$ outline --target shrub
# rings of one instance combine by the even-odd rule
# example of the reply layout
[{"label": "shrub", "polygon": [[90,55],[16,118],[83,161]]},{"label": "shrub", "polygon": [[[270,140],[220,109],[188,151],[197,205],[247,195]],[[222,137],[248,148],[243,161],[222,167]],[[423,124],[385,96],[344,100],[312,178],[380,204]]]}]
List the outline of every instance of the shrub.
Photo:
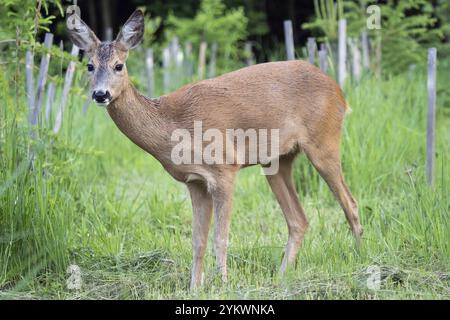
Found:
[{"label": "shrub", "polygon": [[225,6],[221,0],[202,0],[199,10],[193,19],[183,18],[179,18],[170,13],[168,19],[167,35],[168,39],[175,35],[184,40],[192,43],[194,48],[199,48],[201,42],[205,41],[209,44],[218,43],[218,67],[221,68],[227,67],[227,61],[237,58],[239,53],[238,47],[238,42],[247,36],[247,26],[248,20],[245,15],[242,7],[235,9],[226,10]]}]

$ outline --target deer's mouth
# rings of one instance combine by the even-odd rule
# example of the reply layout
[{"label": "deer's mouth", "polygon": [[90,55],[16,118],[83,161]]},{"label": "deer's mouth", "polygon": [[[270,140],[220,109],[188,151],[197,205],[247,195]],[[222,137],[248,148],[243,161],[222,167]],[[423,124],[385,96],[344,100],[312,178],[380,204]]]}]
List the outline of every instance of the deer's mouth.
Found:
[{"label": "deer's mouth", "polygon": [[112,98],[111,94],[107,90],[105,91],[99,90],[93,92],[92,98],[97,105],[100,106],[105,107],[111,102]]},{"label": "deer's mouth", "polygon": [[106,107],[110,104],[111,100],[106,100],[101,102],[97,101],[94,98],[94,102],[98,105],[96,106],[102,107]]}]

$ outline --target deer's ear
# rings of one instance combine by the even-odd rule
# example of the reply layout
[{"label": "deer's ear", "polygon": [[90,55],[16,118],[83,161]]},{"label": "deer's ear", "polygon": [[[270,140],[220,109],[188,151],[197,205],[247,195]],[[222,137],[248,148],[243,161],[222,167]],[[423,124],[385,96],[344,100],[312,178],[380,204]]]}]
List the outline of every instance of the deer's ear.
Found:
[{"label": "deer's ear", "polygon": [[67,20],[67,24],[68,32],[70,38],[73,43],[81,49],[87,52],[91,52],[97,47],[100,42],[93,31],[89,28],[85,22],[81,20],[78,15],[74,14],[69,16]]},{"label": "deer's ear", "polygon": [[121,30],[116,39],[116,42],[126,50],[128,50],[136,47],[140,44],[143,39],[144,31],[144,16],[141,10],[136,10],[130,17],[124,25]]}]

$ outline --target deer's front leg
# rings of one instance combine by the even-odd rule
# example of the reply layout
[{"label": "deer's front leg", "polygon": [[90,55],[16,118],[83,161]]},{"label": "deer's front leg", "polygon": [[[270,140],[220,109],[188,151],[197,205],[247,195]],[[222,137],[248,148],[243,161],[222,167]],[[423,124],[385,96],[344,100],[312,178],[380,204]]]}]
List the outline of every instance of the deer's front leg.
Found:
[{"label": "deer's front leg", "polygon": [[194,290],[202,284],[203,271],[203,260],[207,245],[208,233],[210,225],[212,213],[212,197],[207,191],[206,186],[198,182],[187,183],[190,194],[192,203],[193,211],[192,248],[193,246],[193,260],[190,289]]},{"label": "deer's front leg", "polygon": [[215,245],[216,263],[218,271],[221,273],[223,282],[227,282],[227,251],[232,209],[233,195],[233,183],[221,187],[221,189],[213,192],[213,198],[215,217]]}]

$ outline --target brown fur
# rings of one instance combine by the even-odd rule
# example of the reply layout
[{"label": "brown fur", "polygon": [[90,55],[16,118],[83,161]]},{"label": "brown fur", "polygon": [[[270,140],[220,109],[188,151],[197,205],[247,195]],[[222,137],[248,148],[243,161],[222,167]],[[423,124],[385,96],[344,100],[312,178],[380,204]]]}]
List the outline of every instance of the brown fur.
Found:
[{"label": "brown fur", "polygon": [[[266,177],[279,203],[288,224],[289,236],[281,269],[283,273],[296,256],[308,224],[305,214],[299,202],[292,179],[292,168],[295,157],[300,151],[304,151],[336,196],[344,211],[354,234],[358,239],[362,233],[357,206],[342,177],[339,149],[341,129],[347,105],[340,89],[334,81],[314,66],[302,61],[287,61],[261,64],[241,69],[216,78],[202,81],[185,86],[174,92],[156,99],[149,99],[138,93],[129,81],[126,71],[118,73],[106,71],[110,77],[109,86],[113,99],[107,108],[109,114],[120,130],[137,145],[154,156],[175,179],[186,184],[191,196],[193,208],[193,263],[191,288],[196,288],[202,281],[202,264],[212,212],[215,211],[215,248],[218,268],[226,280],[226,254],[232,206],[234,183],[237,171],[249,164],[215,165],[200,164],[176,165],[171,161],[171,151],[176,142],[171,141],[172,130],[181,128],[193,130],[194,121],[203,121],[203,129],[216,128],[223,132],[227,129],[280,129],[280,166],[278,174]],[[115,49],[109,52],[109,60],[104,46],[95,44],[90,61],[110,71],[117,62],[124,63],[127,55],[122,46],[132,47],[138,39],[129,44],[121,38],[111,44]],[[132,17],[133,28],[140,28],[140,15],[135,13]]]},{"label": "brown fur", "polygon": [[[303,61],[290,61],[261,64],[235,71],[216,78],[188,85],[168,95],[163,96],[158,99],[149,99],[141,95],[128,83],[117,98],[108,106],[108,112],[119,128],[135,143],[161,161],[169,170],[177,180],[186,181],[185,176],[189,174],[189,169],[171,168],[170,153],[175,142],[170,142],[170,133],[177,128],[192,130],[194,121],[202,121],[204,130],[215,127],[223,131],[228,128],[280,128],[280,154],[288,154],[300,149],[308,149],[309,145],[321,145],[321,149],[336,148],[335,144],[339,142],[339,135],[346,107],[341,91],[335,82],[315,67]],[[204,170],[210,170],[208,165]],[[331,141],[330,135],[335,136]]]}]

